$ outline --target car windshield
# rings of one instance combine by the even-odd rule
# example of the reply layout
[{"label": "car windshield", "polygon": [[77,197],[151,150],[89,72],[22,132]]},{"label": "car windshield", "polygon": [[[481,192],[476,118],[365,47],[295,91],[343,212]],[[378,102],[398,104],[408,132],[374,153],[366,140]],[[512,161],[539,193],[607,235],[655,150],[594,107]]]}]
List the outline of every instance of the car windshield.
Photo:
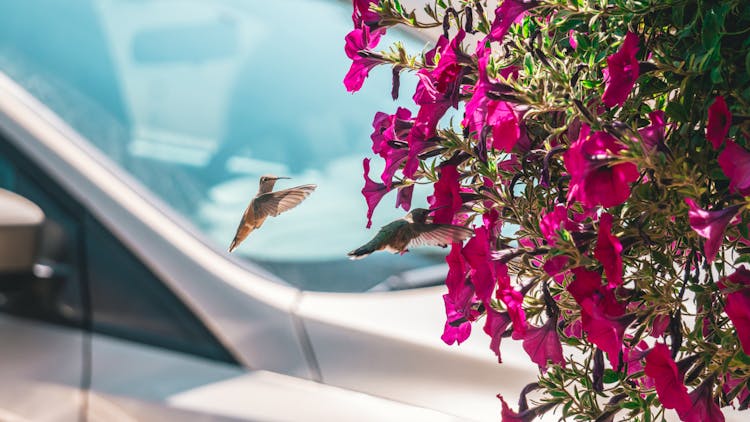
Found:
[{"label": "car windshield", "polygon": [[[372,238],[377,228],[405,214],[394,207],[394,192],[385,197],[373,218],[373,230],[365,230],[366,205],[362,196],[362,158],[371,154],[369,138],[374,111],[394,112],[399,103],[390,100],[391,76],[389,69],[376,69],[357,95],[347,94],[341,81],[350,64],[343,51],[343,37],[351,28],[351,7],[344,2],[316,0],[253,1],[247,0],[99,0],[68,2],[37,0],[0,2],[0,69],[41,100],[100,150],[188,220],[218,248],[226,250],[248,201],[256,194],[260,175],[270,173],[293,178],[276,183],[279,189],[315,182],[319,187],[301,206],[263,224],[234,253],[268,270],[289,283],[310,290],[337,291],[365,291],[387,280],[392,289],[440,281],[441,271],[426,271],[444,263],[445,252],[438,248],[416,250],[399,257],[382,252],[359,261],[348,261],[345,253]],[[419,52],[424,43],[398,33],[410,51]],[[404,76],[401,92],[408,99],[415,82],[413,77]],[[424,206],[429,191],[416,187],[414,206]],[[380,172],[374,159],[372,176],[376,181]]]}]

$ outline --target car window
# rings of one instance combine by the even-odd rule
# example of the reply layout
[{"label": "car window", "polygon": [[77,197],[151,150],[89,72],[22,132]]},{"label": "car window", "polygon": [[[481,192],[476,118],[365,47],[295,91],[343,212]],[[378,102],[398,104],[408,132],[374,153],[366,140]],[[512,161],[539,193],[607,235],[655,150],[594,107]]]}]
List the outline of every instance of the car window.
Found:
[{"label": "car window", "polygon": [[[246,205],[257,191],[259,175],[270,173],[294,178],[277,183],[280,189],[314,182],[320,187],[298,207],[278,217],[270,218],[235,251],[235,255],[268,269],[286,281],[304,289],[361,292],[401,272],[445,263],[443,249],[417,249],[400,257],[379,253],[361,261],[349,262],[345,254],[369,240],[381,226],[406,213],[395,207],[395,192],[386,196],[375,213],[372,230],[365,230],[366,203],[359,193],[363,185],[362,158],[370,154],[371,121],[376,111],[394,113],[398,105],[406,105],[417,79],[405,72],[401,82],[401,101],[390,101],[391,71],[377,68],[357,95],[347,93],[341,83],[350,63],[343,52],[344,36],[351,28],[351,5],[335,0],[289,0],[272,2],[247,0],[168,0],[149,2],[126,0],[80,0],[71,5],[54,0],[38,0],[31,2],[0,2],[0,68],[52,109],[106,155],[184,217],[218,249],[227,250]],[[398,34],[412,53],[419,53],[424,43],[405,34]],[[428,187],[416,186],[413,206],[425,206]],[[380,180],[380,160],[373,160],[372,179]]]},{"label": "car window", "polygon": [[231,363],[237,363],[199,319],[186,307],[184,303],[105,228],[53,181],[0,137],[0,187],[16,192],[37,204],[45,213],[46,220],[41,237],[42,242],[40,263],[54,270],[55,275],[50,278],[17,276],[9,279],[0,279],[0,311],[12,314],[75,327],[83,327],[84,286],[89,286],[88,294],[93,311],[92,325],[94,332]]}]

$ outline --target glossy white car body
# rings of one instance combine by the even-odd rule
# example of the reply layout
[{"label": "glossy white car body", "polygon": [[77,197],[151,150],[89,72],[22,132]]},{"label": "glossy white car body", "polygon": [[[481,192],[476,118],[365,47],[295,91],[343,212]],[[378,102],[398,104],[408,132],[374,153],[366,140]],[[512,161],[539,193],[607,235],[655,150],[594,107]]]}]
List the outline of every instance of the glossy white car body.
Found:
[{"label": "glossy white car body", "polygon": [[[6,76],[0,74],[0,130],[3,136],[75,198],[185,303],[238,361],[236,366],[106,336],[46,324],[0,314],[0,332],[4,340],[0,349],[0,406],[5,420],[71,420],[84,410],[90,420],[191,420],[220,419],[263,420],[497,420],[500,407],[495,395],[501,392],[512,401],[523,386],[535,380],[535,370],[518,343],[506,342],[501,366],[488,348],[489,339],[481,332],[459,347],[448,347],[440,339],[443,321],[442,286],[393,292],[348,294],[304,292],[258,276],[230,256],[213,249],[187,231],[174,214],[85,141],[55,115]],[[90,392],[80,390],[85,371],[91,371]],[[90,361],[81,355],[91,340]]]}]

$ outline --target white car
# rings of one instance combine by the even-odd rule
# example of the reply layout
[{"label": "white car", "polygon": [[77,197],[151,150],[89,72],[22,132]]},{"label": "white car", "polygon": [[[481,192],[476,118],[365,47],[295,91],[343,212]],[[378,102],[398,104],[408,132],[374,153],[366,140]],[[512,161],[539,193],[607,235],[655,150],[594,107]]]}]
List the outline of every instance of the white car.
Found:
[{"label": "white car", "polygon": [[[19,273],[18,261],[0,260],[0,420],[66,421],[73,420],[122,421],[148,420],[383,421],[499,420],[498,392],[513,402],[524,385],[535,380],[537,371],[518,344],[509,339],[503,347],[504,364],[499,365],[479,324],[472,339],[457,347],[442,344],[444,250],[428,249],[397,256],[380,252],[360,261],[348,261],[345,254],[374,235],[365,226],[361,159],[369,153],[369,123],[376,111],[394,112],[397,105],[390,101],[390,72],[375,72],[359,95],[347,95],[341,81],[348,67],[342,42],[351,25],[349,5],[335,1],[289,0],[274,2],[239,0],[97,0],[69,2],[35,0],[0,3],[0,187],[19,195],[0,194],[0,256],[34,256],[33,273]],[[299,207],[266,223],[231,255],[226,252],[244,208],[256,191],[259,175],[269,172],[294,178],[278,187],[317,182],[319,189]],[[402,215],[387,196],[375,214],[374,228]],[[8,241],[20,218],[27,228],[40,228],[38,238],[14,231],[23,241]],[[416,191],[415,207],[432,192]]]}]

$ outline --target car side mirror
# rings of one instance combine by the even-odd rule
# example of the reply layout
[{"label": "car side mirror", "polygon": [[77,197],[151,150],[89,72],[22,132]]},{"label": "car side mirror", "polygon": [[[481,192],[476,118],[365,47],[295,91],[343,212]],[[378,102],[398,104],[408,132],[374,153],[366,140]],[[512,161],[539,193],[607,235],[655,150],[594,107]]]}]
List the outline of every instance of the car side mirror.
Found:
[{"label": "car side mirror", "polygon": [[31,272],[37,258],[40,241],[40,231],[45,219],[45,215],[41,208],[31,201],[19,195],[0,188],[0,275],[4,275]]}]

